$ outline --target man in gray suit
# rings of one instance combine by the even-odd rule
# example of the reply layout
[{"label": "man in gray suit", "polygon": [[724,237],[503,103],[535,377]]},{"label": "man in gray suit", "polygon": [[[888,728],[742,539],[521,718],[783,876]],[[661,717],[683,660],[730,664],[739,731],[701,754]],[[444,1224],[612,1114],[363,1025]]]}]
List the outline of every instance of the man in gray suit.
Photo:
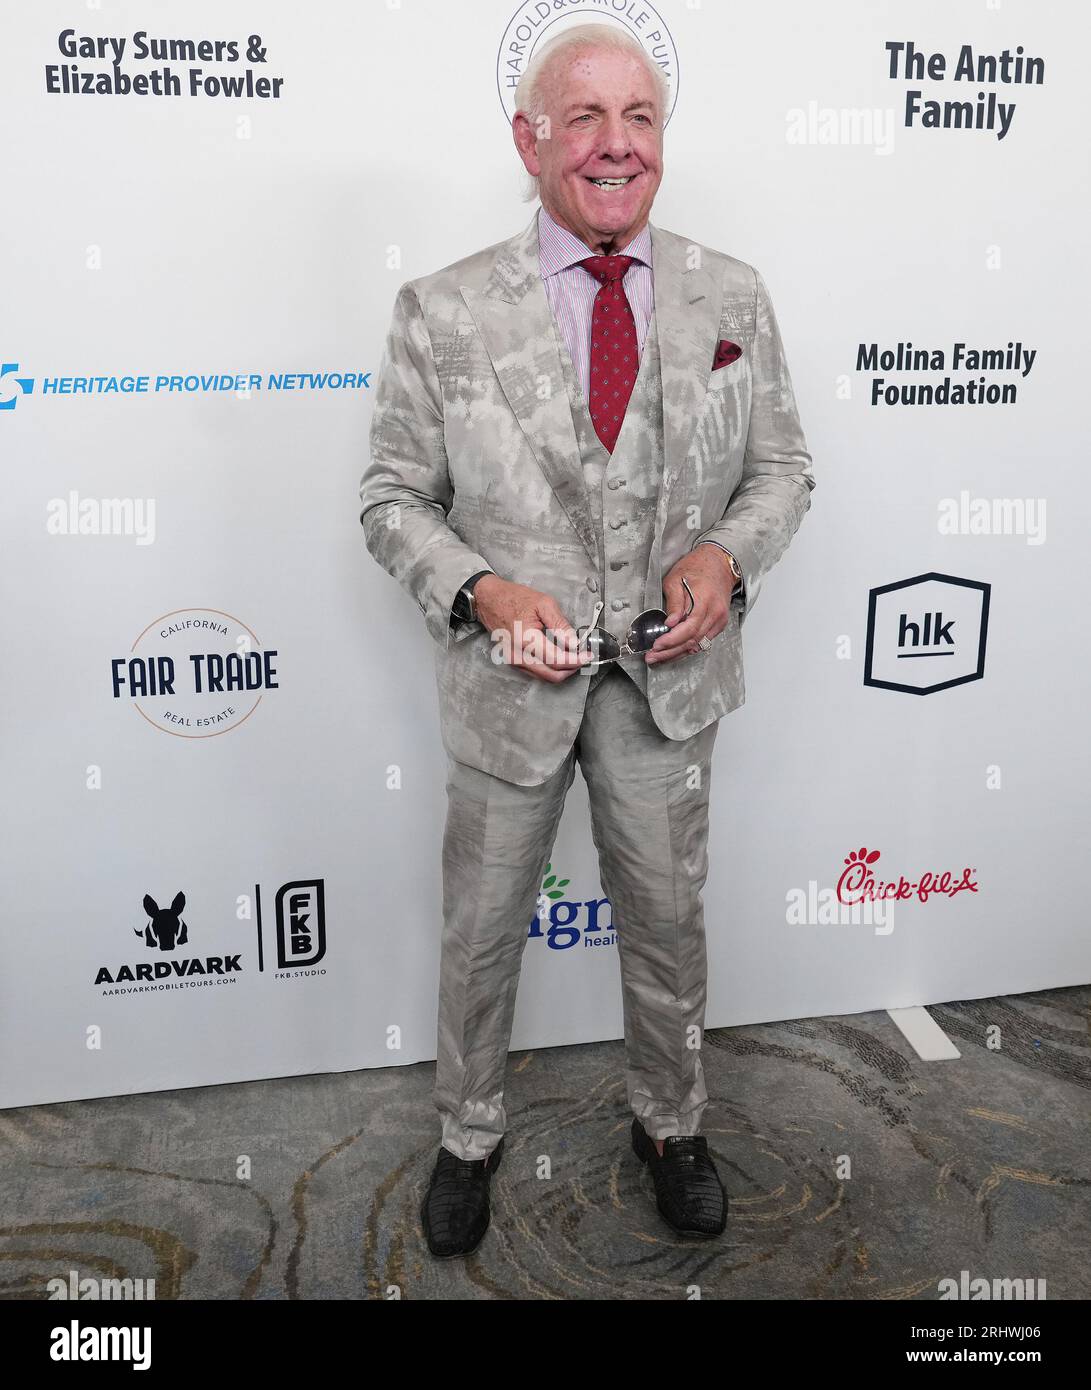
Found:
[{"label": "man in gray suit", "polygon": [[744,701],[741,629],[763,581],[808,511],[814,480],[776,320],[763,278],[749,265],[649,224],[662,173],[666,80],[637,43],[617,26],[586,25],[566,31],[536,54],[517,88],[513,138],[542,205],[521,234],[400,287],[377,386],[360,515],[370,553],[417,601],[434,644],[442,732],[448,763],[436,1101],[443,1142],[420,1215],[433,1255],[467,1254],[489,1225],[489,1179],[503,1152],[505,1067],[523,947],[577,760],[587,784],[602,884],[612,904],[621,966],[632,1147],[651,1168],[659,1212],[679,1232],[707,1237],[723,1232],[728,1201],[699,1127],[707,1097],[700,1056],[707,981],[701,889],[706,877],[710,761],[719,719]]}]

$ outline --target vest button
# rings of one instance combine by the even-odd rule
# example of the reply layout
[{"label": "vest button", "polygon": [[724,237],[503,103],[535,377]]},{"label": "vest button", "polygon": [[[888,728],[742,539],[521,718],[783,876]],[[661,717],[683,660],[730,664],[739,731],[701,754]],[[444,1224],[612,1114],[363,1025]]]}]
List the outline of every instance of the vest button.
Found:
[{"label": "vest button", "polygon": [[618,530],[626,524],[625,519],[616,519],[610,522],[611,529]]},{"label": "vest button", "polygon": [[599,587],[597,580],[593,577],[589,577],[586,581],[587,588],[592,592],[597,592]]},{"label": "vest button", "polygon": [[628,601],[616,599],[611,602],[611,607],[614,612],[620,612],[629,607]]},{"label": "vest button", "polygon": [[625,480],[617,478],[608,480],[607,487],[612,490],[615,490],[625,485]]},{"label": "vest button", "polygon": [[630,562],[622,560],[615,560],[610,562],[610,569],[613,571],[617,571],[621,569]]}]

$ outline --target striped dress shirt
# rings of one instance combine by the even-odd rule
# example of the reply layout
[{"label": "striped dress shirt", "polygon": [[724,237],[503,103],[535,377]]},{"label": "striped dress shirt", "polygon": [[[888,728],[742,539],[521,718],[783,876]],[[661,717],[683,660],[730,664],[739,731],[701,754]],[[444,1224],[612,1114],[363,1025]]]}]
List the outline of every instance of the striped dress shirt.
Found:
[{"label": "striped dress shirt", "polygon": [[[601,284],[579,261],[596,254],[573,234],[558,224],[542,206],[538,214],[540,266],[544,289],[556,324],[568,350],[586,401],[589,397],[591,333],[593,305]],[[622,281],[633,315],[637,336],[638,356],[642,353],[654,305],[651,234],[646,224],[621,253],[635,258]]]}]

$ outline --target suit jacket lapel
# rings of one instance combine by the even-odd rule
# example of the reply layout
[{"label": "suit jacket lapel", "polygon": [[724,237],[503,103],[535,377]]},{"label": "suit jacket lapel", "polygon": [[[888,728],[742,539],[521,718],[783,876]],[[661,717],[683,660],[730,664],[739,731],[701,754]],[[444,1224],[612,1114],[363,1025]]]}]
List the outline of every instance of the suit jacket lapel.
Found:
[{"label": "suit jacket lapel", "polygon": [[[482,337],[508,404],[518,419],[532,451],[591,559],[600,566],[597,537],[586,493],[584,475],[550,309],[540,276],[537,209],[524,231],[501,245],[484,289],[459,288]],[[652,225],[651,229],[656,331],[658,335],[664,416],[664,462],[648,582],[656,575],[670,489],[682,471],[709,382],[722,305],[722,286],[698,261],[699,249]]]},{"label": "suit jacket lapel", "polygon": [[722,284],[699,263],[688,264],[688,254],[699,257],[700,247],[688,247],[681,238],[652,226],[655,317],[659,341],[664,411],[664,469],[661,491],[662,502],[683,468],[709,384],[722,306]]},{"label": "suit jacket lapel", "polygon": [[662,603],[661,549],[671,489],[683,470],[703,403],[708,391],[722,308],[722,283],[701,265],[699,247],[651,225],[656,330],[658,335],[663,403],[664,459],[655,526],[646,579],[646,606],[657,607]]},{"label": "suit jacket lapel", "polygon": [[506,398],[526,436],[529,445],[591,559],[599,566],[598,542],[585,488],[583,470],[550,309],[541,278],[536,213],[524,232],[502,245],[488,281],[481,292],[462,286],[460,291],[477,325]]}]

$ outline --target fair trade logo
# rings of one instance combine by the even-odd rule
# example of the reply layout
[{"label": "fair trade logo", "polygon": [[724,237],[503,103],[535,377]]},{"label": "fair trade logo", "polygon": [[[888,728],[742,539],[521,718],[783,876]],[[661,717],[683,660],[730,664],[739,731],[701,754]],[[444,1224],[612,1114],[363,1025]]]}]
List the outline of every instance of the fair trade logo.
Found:
[{"label": "fair trade logo", "polygon": [[236,729],[254,713],[267,691],[277,689],[277,650],[265,648],[251,628],[220,609],[177,609],[155,620],[138,635],[127,655],[110,660],[111,691],[115,700],[128,700],[141,716],[160,731],[188,738],[208,738]]}]

